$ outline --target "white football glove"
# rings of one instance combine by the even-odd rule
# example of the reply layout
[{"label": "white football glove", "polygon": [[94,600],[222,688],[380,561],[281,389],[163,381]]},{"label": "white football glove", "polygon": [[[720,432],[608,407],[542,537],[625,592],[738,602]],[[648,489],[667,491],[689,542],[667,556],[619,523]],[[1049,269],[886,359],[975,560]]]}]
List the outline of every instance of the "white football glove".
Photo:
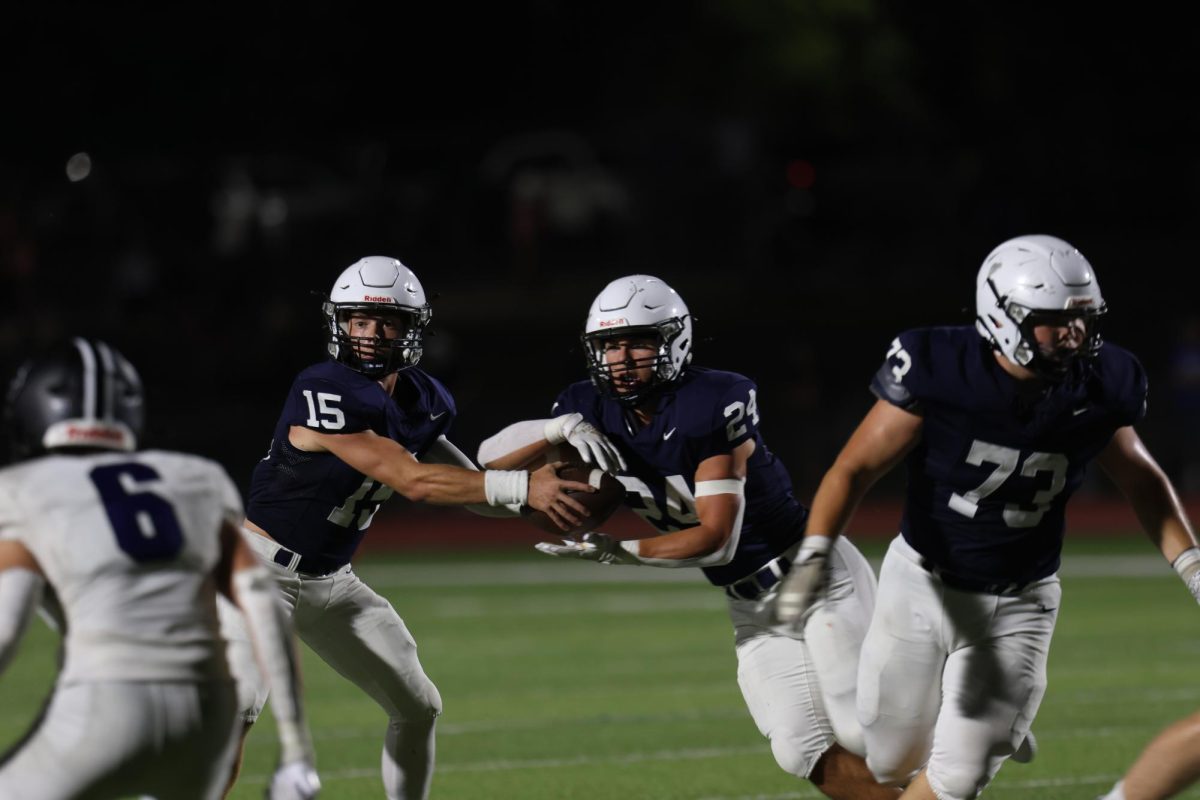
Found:
[{"label": "white football glove", "polygon": [[276,771],[266,793],[267,800],[310,800],[317,797],[321,786],[318,775],[313,765],[306,760],[295,760],[280,766]]},{"label": "white football glove", "polygon": [[1192,596],[1200,604],[1200,549],[1193,547],[1184,551],[1172,562],[1172,566],[1184,582]]},{"label": "white football glove", "polygon": [[604,564],[636,564],[640,562],[635,554],[622,546],[622,542],[606,534],[594,531],[584,534],[581,541],[566,539],[562,545],[543,542],[536,544],[535,548],[539,551],[553,556],[595,561]]},{"label": "white football glove", "polygon": [[806,535],[790,571],[781,584],[773,602],[773,615],[777,623],[795,626],[824,594],[828,584],[828,553],[833,541],[831,537],[819,535]]},{"label": "white football glove", "polygon": [[566,442],[576,449],[585,463],[594,463],[602,469],[613,474],[627,468],[624,458],[608,438],[591,424],[583,420],[583,415],[579,413],[571,413],[551,419],[546,423],[544,432],[547,442],[557,445]]}]

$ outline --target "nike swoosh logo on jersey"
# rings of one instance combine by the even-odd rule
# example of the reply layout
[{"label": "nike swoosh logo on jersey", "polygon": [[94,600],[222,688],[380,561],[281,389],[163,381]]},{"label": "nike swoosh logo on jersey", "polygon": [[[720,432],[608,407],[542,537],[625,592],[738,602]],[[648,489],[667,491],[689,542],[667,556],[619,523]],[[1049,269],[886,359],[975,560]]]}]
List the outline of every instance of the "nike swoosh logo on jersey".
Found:
[{"label": "nike swoosh logo on jersey", "polygon": [[664,441],[668,440],[675,432],[678,428],[673,428],[662,436]]},{"label": "nike swoosh logo on jersey", "polygon": [[444,411],[437,414],[430,413],[430,421],[436,421],[448,412]]}]

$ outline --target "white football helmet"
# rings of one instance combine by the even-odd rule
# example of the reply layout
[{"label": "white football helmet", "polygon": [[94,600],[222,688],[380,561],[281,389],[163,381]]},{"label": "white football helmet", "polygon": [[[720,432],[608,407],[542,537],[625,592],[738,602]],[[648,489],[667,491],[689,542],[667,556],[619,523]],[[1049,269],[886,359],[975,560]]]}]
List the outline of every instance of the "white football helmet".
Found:
[{"label": "white football helmet", "polygon": [[[1027,235],[1008,240],[995,248],[984,261],[978,273],[976,291],[976,326],[981,335],[1007,358],[1046,377],[1061,378],[1067,373],[1074,358],[1094,356],[1102,346],[1097,319],[1107,311],[1095,274],[1088,260],[1073,246],[1061,239],[1045,235]],[[1041,354],[1032,330],[1036,324],[1058,324],[1071,319],[1082,319],[1085,326],[1085,340],[1078,350],[1051,358]]]},{"label": "white football helmet", "polygon": [[[589,310],[582,339],[590,377],[598,389],[627,405],[636,405],[649,396],[678,381],[692,358],[693,322],[687,306],[677,292],[656,277],[638,274],[619,278],[611,282],[597,295]],[[618,392],[613,382],[612,367],[604,358],[604,342],[614,335],[651,334],[658,338],[658,351],[653,360],[654,378],[646,389],[633,392]]]},{"label": "white football helmet", "polygon": [[[372,378],[378,378],[416,365],[423,354],[423,333],[431,318],[431,310],[421,283],[413,272],[395,258],[371,256],[360,259],[342,272],[335,283],[328,299],[322,306],[329,332],[328,351],[334,359]],[[349,316],[356,312],[390,317],[398,321],[404,333],[396,339],[352,337],[349,332]]]}]

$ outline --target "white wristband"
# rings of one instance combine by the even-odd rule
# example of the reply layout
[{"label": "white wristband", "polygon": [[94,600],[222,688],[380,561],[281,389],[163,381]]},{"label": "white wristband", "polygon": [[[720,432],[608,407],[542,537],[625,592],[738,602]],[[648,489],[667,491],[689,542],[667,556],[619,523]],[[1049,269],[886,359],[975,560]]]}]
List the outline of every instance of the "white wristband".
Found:
[{"label": "white wristband", "polygon": [[518,505],[526,504],[528,496],[529,472],[522,470],[486,470],[484,474],[485,486],[485,497],[488,504],[494,506],[500,506],[513,504]]},{"label": "white wristband", "polygon": [[833,541],[833,537],[816,534],[806,534],[801,542],[801,548],[797,556],[797,561],[802,561],[807,556],[813,554],[819,554],[824,555],[828,553],[831,547]]},{"label": "white wristband", "polygon": [[1184,551],[1172,562],[1172,566],[1179,575],[1195,599],[1200,603],[1200,548],[1192,547]]},{"label": "white wristband", "polygon": [[573,415],[562,415],[551,419],[546,422],[544,428],[544,437],[549,444],[555,445],[563,443],[567,438],[565,430],[566,423]]}]

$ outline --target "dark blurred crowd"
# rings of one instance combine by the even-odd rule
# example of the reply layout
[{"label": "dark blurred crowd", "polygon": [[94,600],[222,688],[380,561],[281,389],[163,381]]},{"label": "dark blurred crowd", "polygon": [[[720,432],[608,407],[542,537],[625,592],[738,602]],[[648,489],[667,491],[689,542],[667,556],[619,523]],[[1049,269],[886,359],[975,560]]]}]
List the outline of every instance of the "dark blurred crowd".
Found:
[{"label": "dark blurred crowd", "polygon": [[1058,234],[1090,256],[1111,311],[1103,330],[1139,355],[1150,372],[1151,404],[1143,435],[1183,490],[1200,491],[1200,331],[1189,232],[1200,203],[1191,76],[1179,30],[1113,16],[1111,37],[1031,37],[1057,22],[978,4],[938,10],[857,3],[714,3],[632,9],[582,6],[568,14],[543,3],[516,3],[463,22],[429,17],[390,27],[323,3],[242,11],[236,25],[217,13],[189,17],[192,37],[171,37],[165,9],[97,37],[110,12],[82,5],[40,20],[11,52],[29,69],[6,96],[14,120],[0,135],[0,363],[7,374],[27,352],[61,335],[79,333],[111,339],[146,373],[154,442],[212,454],[243,482],[266,448],[280,399],[296,369],[324,356],[320,298],[340,270],[362,255],[395,255],[418,273],[434,303],[432,335],[423,365],[446,381],[460,403],[455,438],[467,449],[511,420],[545,412],[562,385],[585,377],[577,339],[589,302],[610,278],[633,272],[657,274],[681,291],[697,320],[696,362],[746,373],[760,383],[764,433],[806,497],[871,399],[865,387],[896,332],[911,326],[971,322],[975,271],[994,243],[1024,233]]}]

